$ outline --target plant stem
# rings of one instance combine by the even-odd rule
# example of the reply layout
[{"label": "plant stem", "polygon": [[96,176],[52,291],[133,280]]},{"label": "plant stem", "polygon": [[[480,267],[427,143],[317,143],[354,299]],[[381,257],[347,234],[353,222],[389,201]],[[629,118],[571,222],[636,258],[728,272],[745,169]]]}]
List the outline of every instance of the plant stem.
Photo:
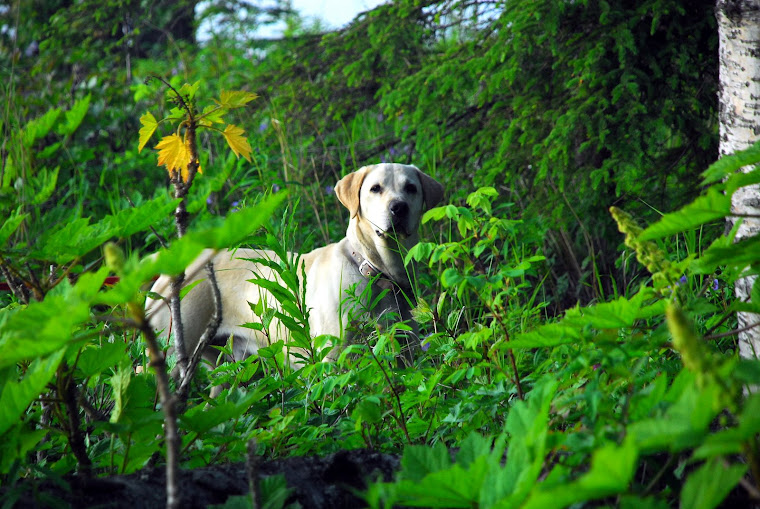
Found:
[{"label": "plant stem", "polygon": [[404,433],[408,444],[413,443],[406,427],[406,421],[399,395],[391,381],[384,367],[375,354],[367,339],[366,343],[369,351],[382,373],[387,383],[389,388],[394,396],[398,407],[399,415],[395,418]]},{"label": "plant stem", "polygon": [[144,309],[135,303],[129,303],[129,309],[139,329],[143,334],[147,343],[150,360],[150,365],[155,371],[158,390],[164,415],[166,451],[166,509],[176,509],[180,506],[179,483],[179,459],[181,442],[177,425],[177,398],[171,393],[165,359],[160,348],[154,331],[145,317]]},{"label": "plant stem", "polygon": [[207,274],[207,281],[211,286],[214,305],[214,312],[189,360],[185,376],[181,380],[180,385],[177,390],[177,398],[184,404],[188,395],[190,384],[206,346],[215,337],[222,320],[222,304],[221,295],[215,275],[213,262],[209,261],[205,266]]},{"label": "plant stem", "polygon": [[92,473],[92,463],[87,453],[86,447],[79,417],[79,408],[77,404],[77,388],[73,378],[73,374],[66,361],[63,361],[59,370],[59,394],[66,408],[68,424],[68,439],[73,453],[77,460],[79,473],[84,477],[90,477]]}]

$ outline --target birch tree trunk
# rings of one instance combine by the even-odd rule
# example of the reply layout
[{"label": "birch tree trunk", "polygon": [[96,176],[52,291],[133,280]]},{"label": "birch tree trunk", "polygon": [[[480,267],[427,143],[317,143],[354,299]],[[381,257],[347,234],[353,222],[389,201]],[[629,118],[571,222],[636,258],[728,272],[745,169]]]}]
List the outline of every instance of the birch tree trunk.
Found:
[{"label": "birch tree trunk", "polygon": [[[720,156],[726,155],[747,148],[760,138],[760,0],[717,0],[716,9],[719,37],[719,62],[720,142],[719,146]],[[760,357],[760,327],[754,325],[760,321],[760,314],[738,312],[739,344],[740,355],[747,358]],[[755,185],[738,190],[732,197],[732,212],[738,215],[749,214],[760,215],[760,186]],[[737,234],[737,240],[757,235],[760,230],[760,220],[756,218],[744,218]],[[735,294],[741,301],[748,301],[756,276],[741,278],[735,283]],[[731,227],[738,218],[733,218],[729,220]],[[748,167],[742,171],[750,171]]]}]

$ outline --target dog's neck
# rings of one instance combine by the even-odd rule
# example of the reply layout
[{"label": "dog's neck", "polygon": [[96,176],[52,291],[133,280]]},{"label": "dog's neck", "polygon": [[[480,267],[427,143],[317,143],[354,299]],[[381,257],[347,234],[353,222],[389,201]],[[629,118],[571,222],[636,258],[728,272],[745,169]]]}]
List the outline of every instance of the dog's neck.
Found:
[{"label": "dog's neck", "polygon": [[364,277],[370,278],[382,274],[382,278],[390,281],[404,290],[410,289],[411,285],[408,274],[403,262],[402,250],[406,250],[418,242],[417,235],[404,239],[403,245],[399,245],[394,239],[385,236],[380,237],[373,233],[368,233],[359,229],[352,218],[346,235],[347,246],[352,258],[357,262],[357,266]]}]

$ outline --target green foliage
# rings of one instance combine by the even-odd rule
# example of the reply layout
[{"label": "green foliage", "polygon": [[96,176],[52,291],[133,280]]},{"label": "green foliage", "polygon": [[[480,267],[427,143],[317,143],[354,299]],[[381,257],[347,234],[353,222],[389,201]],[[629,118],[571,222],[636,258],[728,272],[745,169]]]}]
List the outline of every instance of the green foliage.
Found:
[{"label": "green foliage", "polygon": [[[57,476],[79,469],[68,414],[79,416],[84,451],[96,475],[133,472],[158,457],[164,448],[155,379],[127,308],[139,308],[146,283],[157,273],[179,274],[202,249],[250,244],[276,251],[280,261],[266,262],[280,280],[255,282],[276,296],[280,309],[250,302],[272,344],[249,358],[201,371],[179,420],[183,468],[246,459],[251,438],[268,458],[363,447],[402,454],[401,471],[393,482],[372,484],[365,496],[370,507],[562,507],[593,504],[627,507],[714,507],[743,495],[757,470],[760,397],[742,391],[760,383],[760,365],[736,357],[734,312],[760,310],[757,287],[749,302],[736,303],[731,287],[738,277],[758,265],[758,237],[734,243],[733,232],[719,237],[734,191],[760,181],[760,172],[734,173],[759,161],[757,146],[714,163],[716,42],[712,3],[658,0],[640,3],[515,1],[477,12],[456,0],[424,3],[403,1],[377,7],[335,33],[315,34],[293,20],[290,36],[280,41],[252,41],[244,30],[197,47],[178,27],[172,45],[155,36],[190,4],[157,2],[149,17],[119,26],[142,2],[19,2],[0,18],[17,27],[17,42],[0,32],[0,58],[9,77],[3,89],[0,195],[0,269],[14,291],[0,293],[0,484]],[[286,255],[341,238],[347,221],[330,188],[339,177],[363,164],[389,160],[412,162],[447,185],[449,201],[425,214],[422,241],[405,255],[419,296],[413,312],[424,338],[413,367],[405,370],[395,361],[405,327],[356,321],[356,343],[342,346],[337,362],[324,362],[330,337],[310,339],[297,260]],[[175,94],[159,99],[145,77],[161,76],[185,98],[217,97],[217,102],[198,108],[201,177],[186,200],[193,227],[165,249],[159,243],[173,232],[169,216],[176,207],[147,147],[152,134],[172,134],[166,161],[186,158],[186,110],[178,111]],[[289,494],[282,478],[264,481],[265,504],[282,508]],[[60,399],[73,386],[79,398],[72,413]],[[207,386],[224,386],[221,396],[209,401]],[[286,363],[287,350],[303,359],[297,367]],[[208,16],[224,15],[224,5],[212,3]],[[26,45],[40,40],[38,53],[27,57]],[[276,335],[275,323],[290,330],[286,338]],[[276,222],[273,215],[287,201],[287,212]],[[699,193],[694,177],[707,167]],[[265,98],[239,110],[255,93]],[[113,271],[119,283],[102,285]]]}]

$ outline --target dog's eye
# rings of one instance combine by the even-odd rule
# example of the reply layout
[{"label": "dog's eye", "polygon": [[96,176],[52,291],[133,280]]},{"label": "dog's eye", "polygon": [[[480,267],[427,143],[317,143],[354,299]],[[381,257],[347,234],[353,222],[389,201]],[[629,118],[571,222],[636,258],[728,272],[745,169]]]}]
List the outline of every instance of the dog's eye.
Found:
[{"label": "dog's eye", "polygon": [[381,186],[379,184],[375,184],[370,188],[370,192],[375,193],[380,193],[382,190]]},{"label": "dog's eye", "polygon": [[409,194],[416,194],[417,192],[417,187],[413,184],[410,183],[405,186],[405,192]]}]

